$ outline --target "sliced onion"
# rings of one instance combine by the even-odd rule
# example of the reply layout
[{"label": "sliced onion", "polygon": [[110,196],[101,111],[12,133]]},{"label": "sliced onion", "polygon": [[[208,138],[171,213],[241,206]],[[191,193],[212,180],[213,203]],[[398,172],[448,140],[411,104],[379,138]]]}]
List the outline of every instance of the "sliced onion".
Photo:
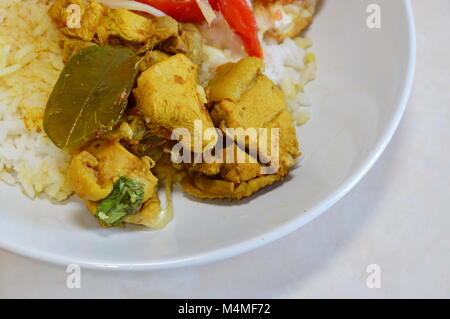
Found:
[{"label": "sliced onion", "polygon": [[211,25],[212,21],[216,18],[216,15],[213,9],[209,3],[208,0],[195,0],[201,11],[204,17],[208,24],[209,25]]},{"label": "sliced onion", "polygon": [[149,5],[138,2],[131,0],[96,0],[104,4],[113,9],[125,9],[144,12],[148,13],[156,17],[161,17],[167,15],[165,13]]}]

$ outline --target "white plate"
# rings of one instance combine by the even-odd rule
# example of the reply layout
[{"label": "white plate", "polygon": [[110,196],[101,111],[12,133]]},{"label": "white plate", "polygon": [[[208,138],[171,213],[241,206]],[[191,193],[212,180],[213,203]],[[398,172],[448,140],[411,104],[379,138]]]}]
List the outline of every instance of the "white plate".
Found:
[{"label": "white plate", "polygon": [[[299,138],[305,157],[301,165],[292,171],[291,176],[283,183],[262,192],[250,199],[232,204],[225,202],[203,202],[190,199],[178,191],[174,197],[175,218],[166,229],[159,231],[139,231],[127,229],[101,229],[79,201],[73,200],[64,204],[52,204],[43,199],[29,200],[17,188],[0,185],[0,246],[20,254],[60,264],[77,263],[84,267],[140,270],[172,267],[207,262],[244,252],[283,236],[310,221],[335,203],[355,185],[375,162],[391,138],[402,116],[411,88],[415,65],[415,32],[410,2],[405,0],[355,0],[335,1],[325,0],[309,34],[313,40],[319,68],[317,81],[307,91],[313,99],[312,121],[299,129]],[[368,5],[376,3],[381,7],[381,29],[369,29],[366,24]]]}]

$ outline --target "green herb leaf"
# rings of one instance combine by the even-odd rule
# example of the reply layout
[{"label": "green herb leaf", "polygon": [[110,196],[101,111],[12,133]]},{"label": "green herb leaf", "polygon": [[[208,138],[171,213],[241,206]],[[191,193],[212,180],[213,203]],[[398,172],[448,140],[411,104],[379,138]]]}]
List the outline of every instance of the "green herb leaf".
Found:
[{"label": "green herb leaf", "polygon": [[114,126],[120,119],[127,105],[127,101],[138,71],[139,58],[132,50],[123,47],[101,46],[92,46],[81,50],[69,60],[62,72],[49,98],[44,115],[44,130],[57,147],[65,149],[77,147],[94,138],[99,137]]},{"label": "green herb leaf", "polygon": [[124,217],[135,213],[139,210],[142,204],[144,193],[144,184],[140,182],[121,176],[114,184],[113,190],[109,196],[101,201],[99,203],[97,207],[97,216],[100,221],[108,226],[117,226]]}]

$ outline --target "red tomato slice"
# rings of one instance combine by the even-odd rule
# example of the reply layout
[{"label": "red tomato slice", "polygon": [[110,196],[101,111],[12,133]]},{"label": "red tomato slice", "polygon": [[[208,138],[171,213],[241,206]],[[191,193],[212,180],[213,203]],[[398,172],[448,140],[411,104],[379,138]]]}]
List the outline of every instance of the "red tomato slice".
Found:
[{"label": "red tomato slice", "polygon": [[263,51],[258,36],[258,30],[255,18],[251,9],[246,0],[217,0],[217,4],[220,11],[231,28],[243,41],[244,46],[248,55],[260,58],[263,58]]},{"label": "red tomato slice", "polygon": [[205,21],[202,13],[195,0],[134,0],[151,6],[162,11],[176,20],[180,22],[201,22]]},{"label": "red tomato slice", "polygon": [[[264,57],[261,45],[257,35],[258,31],[255,19],[251,8],[245,0],[209,0],[212,7],[216,10],[220,11],[231,28],[242,40],[248,56],[254,56],[260,58]],[[202,13],[195,0],[135,0],[151,6],[162,11],[176,20],[180,22],[201,22],[205,21]]]}]

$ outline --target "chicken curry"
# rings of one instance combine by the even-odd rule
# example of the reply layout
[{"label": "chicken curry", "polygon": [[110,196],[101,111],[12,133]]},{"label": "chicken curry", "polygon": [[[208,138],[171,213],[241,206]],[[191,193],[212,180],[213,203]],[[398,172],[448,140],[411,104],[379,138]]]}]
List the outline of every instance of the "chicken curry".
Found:
[{"label": "chicken curry", "polygon": [[[169,199],[172,185],[178,183],[188,195],[201,199],[223,199],[238,200],[250,196],[259,190],[285,178],[300,154],[294,123],[281,90],[264,73],[264,64],[259,53],[219,66],[206,87],[199,84],[198,72],[202,64],[204,40],[195,23],[179,21],[168,15],[157,17],[125,9],[113,9],[99,2],[76,0],[56,0],[48,13],[59,27],[65,66],[48,101],[44,121],[44,129],[55,145],[70,152],[72,157],[66,177],[77,195],[103,227],[120,226],[126,223],[143,225],[153,229],[163,228],[172,218],[170,199],[166,208],[162,210],[158,193],[159,186],[164,181]],[[279,135],[265,139],[251,134],[241,139],[239,134],[229,134],[229,129],[248,131],[248,129],[278,129]],[[208,153],[226,160],[174,162],[173,149],[178,143],[184,148],[181,155],[196,159]],[[277,39],[298,34],[310,21],[295,21],[284,36],[274,25],[266,30]],[[69,14],[66,7],[76,3],[81,9],[81,23],[76,29],[68,26]],[[255,10],[276,5],[277,1],[257,1]],[[174,134],[180,129],[194,138],[174,139]],[[253,152],[251,145],[267,146],[263,152]],[[276,146],[276,155],[269,150]]]}]

